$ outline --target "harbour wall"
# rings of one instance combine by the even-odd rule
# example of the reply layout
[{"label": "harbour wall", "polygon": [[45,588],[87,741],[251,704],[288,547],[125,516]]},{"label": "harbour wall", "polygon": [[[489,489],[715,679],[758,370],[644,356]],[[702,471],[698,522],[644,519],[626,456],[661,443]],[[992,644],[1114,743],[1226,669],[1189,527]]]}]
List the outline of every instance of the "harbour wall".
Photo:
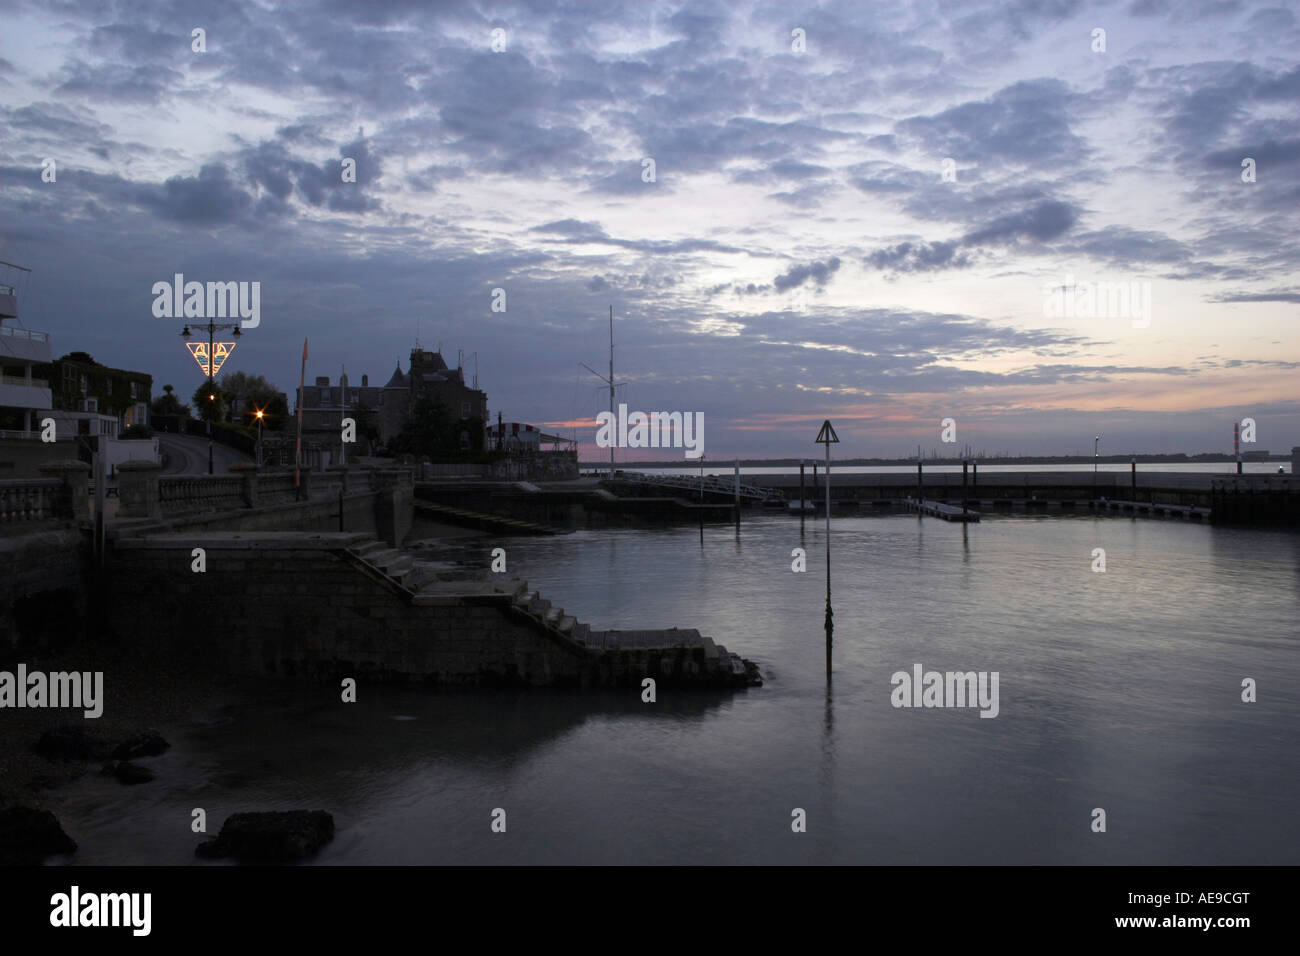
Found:
[{"label": "harbour wall", "polygon": [[[746,686],[744,672],[732,669],[731,656],[691,630],[681,642],[674,631],[637,633],[637,647],[611,647],[619,632],[592,632],[603,644],[596,648],[559,632],[520,600],[525,583],[490,594],[493,588],[444,586],[443,593],[413,594],[358,555],[374,542],[367,534],[185,532],[117,538],[108,564],[109,594],[134,594],[133,599],[108,601],[104,622],[113,639],[130,642],[163,659],[176,658],[229,672],[270,676],[512,686],[638,686],[646,676],[672,684],[707,686]],[[193,548],[204,548],[205,571],[193,571]]]}]

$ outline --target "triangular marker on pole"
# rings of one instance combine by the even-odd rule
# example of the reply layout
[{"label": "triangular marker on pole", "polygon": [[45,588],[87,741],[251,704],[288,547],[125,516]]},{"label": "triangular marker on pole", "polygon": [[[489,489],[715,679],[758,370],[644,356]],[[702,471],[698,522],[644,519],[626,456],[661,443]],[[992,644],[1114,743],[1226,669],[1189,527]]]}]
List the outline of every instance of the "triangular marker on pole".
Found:
[{"label": "triangular marker on pole", "polygon": [[839,443],[839,440],[829,420],[825,420],[814,442],[826,444],[833,443]]}]

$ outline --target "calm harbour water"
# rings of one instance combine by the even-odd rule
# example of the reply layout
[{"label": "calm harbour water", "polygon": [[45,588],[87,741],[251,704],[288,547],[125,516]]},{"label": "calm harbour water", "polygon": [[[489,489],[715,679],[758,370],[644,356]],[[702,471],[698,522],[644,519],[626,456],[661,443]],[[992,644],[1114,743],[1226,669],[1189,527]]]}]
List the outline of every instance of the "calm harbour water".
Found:
[{"label": "calm harbour water", "polygon": [[[1000,517],[967,528],[912,516],[835,518],[832,535],[835,665],[833,692],[827,693],[823,660],[824,526],[783,516],[757,516],[740,527],[581,531],[559,538],[508,541],[509,570],[594,627],[692,626],[759,663],[767,685],[735,694],[661,690],[653,705],[628,692],[427,692],[362,686],[358,704],[342,705],[336,688],[255,684],[248,697],[184,727],[166,729],[174,748],[153,762],[158,781],[131,789],[93,774],[50,796],[49,805],[80,845],[76,863],[194,864],[191,809],[204,807],[213,834],[230,812],[318,807],[334,812],[339,834],[316,860],[323,864],[531,863],[1048,863],[1211,864],[1300,863],[1300,535],[1228,529],[1171,521],[1114,518]],[[975,709],[893,709],[889,675],[919,662],[927,669],[1000,672],[1000,715],[982,720]],[[808,573],[791,573],[791,548],[807,548]],[[1258,681],[1258,703],[1240,702],[1243,677]],[[1107,810],[1108,833],[1089,830],[1094,807]],[[807,811],[807,833],[791,833],[792,809]],[[506,809],[507,833],[490,832],[492,810]],[[1093,548],[1106,550],[1107,572],[1091,572]]]},{"label": "calm harbour water", "polygon": [[[977,462],[979,473],[988,476],[1004,473],[1103,473],[1130,474],[1131,463],[1106,462],[1097,465],[1087,464],[1001,464]],[[702,470],[700,461],[652,466],[626,466],[628,471],[660,475],[678,475],[697,476],[702,472],[726,477],[734,474],[734,464],[722,459],[704,461]],[[1231,475],[1236,473],[1236,462],[1138,462],[1137,467],[1140,474],[1158,473]],[[916,463],[900,465],[843,465],[831,458],[832,475],[916,474]],[[1243,462],[1242,473],[1248,475],[1292,474],[1290,461],[1268,461],[1264,462]],[[766,475],[797,475],[800,469],[796,466],[745,466],[740,468],[741,476],[758,477]],[[962,464],[938,464],[923,462],[924,474],[961,474]],[[581,467],[584,474],[604,474],[607,466],[597,462],[582,462]],[[821,469],[823,460],[814,456],[807,460],[805,472],[810,475],[815,464]]]}]

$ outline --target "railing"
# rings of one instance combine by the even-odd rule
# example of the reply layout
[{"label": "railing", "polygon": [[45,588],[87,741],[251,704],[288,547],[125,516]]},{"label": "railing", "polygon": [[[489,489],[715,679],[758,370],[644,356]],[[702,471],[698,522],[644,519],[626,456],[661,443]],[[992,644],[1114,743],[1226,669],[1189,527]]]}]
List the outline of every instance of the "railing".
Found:
[{"label": "railing", "polygon": [[163,514],[173,514],[184,511],[204,511],[244,508],[243,481],[240,477],[203,476],[199,477],[167,477],[158,479],[159,500]]},{"label": "railing", "polygon": [[25,439],[34,440],[41,438],[41,432],[37,430],[28,431],[24,430],[0,429],[0,439]]},{"label": "railing", "polygon": [[51,519],[69,518],[73,516],[72,504],[66,486],[60,478],[46,479],[24,479],[0,481],[0,526]]},{"label": "railing", "polygon": [[[621,480],[643,484],[699,492],[701,488],[708,493],[734,495],[736,488],[734,476],[730,477],[707,476],[703,479],[682,475],[654,475],[638,472],[626,471],[621,475]],[[739,487],[741,497],[759,500],[784,499],[785,494],[783,490],[750,485],[741,483]]]},{"label": "railing", "polygon": [[49,338],[48,333],[41,332],[17,328],[0,324],[0,336],[6,336],[16,338],[22,338],[37,342],[48,342]]},{"label": "railing", "polygon": [[0,373],[0,384],[15,386],[26,386],[46,389],[50,388],[48,380],[33,378],[29,381],[24,376],[4,374]]},{"label": "railing", "polygon": [[119,472],[120,518],[142,519],[175,518],[187,515],[277,506],[296,501],[316,501],[336,497],[344,490],[352,494],[365,494],[412,487],[411,475],[407,469],[389,469],[349,473],[346,480],[339,472],[302,472],[300,490],[295,489],[294,472],[288,469],[259,474],[249,465],[237,468],[238,474],[230,476],[159,476],[157,464],[139,461],[122,463]]}]

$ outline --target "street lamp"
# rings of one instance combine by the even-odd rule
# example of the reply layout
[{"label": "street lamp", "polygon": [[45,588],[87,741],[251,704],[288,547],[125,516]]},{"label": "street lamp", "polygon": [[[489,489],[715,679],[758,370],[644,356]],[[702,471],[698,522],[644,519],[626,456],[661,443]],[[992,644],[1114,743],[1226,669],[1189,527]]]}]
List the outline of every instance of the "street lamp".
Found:
[{"label": "street lamp", "polygon": [[1098,458],[1100,437],[1099,435],[1095,437],[1094,450],[1094,472],[1096,475],[1098,468]]},{"label": "street lamp", "polygon": [[[209,346],[207,354],[207,367],[209,386],[209,400],[214,401],[214,378],[215,366],[214,341],[215,331],[233,329],[233,336],[238,339],[242,334],[239,323],[227,323],[219,324],[209,321],[206,326],[209,337]],[[208,423],[209,451],[209,475],[214,475],[214,462],[213,437],[211,416],[209,416]],[[190,327],[186,325],[180,334],[187,342],[192,335]],[[200,331],[206,327],[200,326]]]},{"label": "street lamp", "polygon": [[255,414],[258,426],[257,459],[257,464],[259,468],[262,463],[262,429],[264,414],[263,409],[258,409]]}]

